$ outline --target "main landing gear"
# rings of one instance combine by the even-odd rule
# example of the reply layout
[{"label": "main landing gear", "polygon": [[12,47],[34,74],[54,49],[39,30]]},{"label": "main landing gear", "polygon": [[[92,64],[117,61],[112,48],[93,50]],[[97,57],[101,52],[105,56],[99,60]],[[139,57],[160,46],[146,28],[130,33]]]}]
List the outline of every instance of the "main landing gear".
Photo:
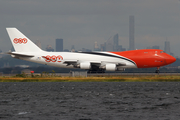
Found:
[{"label": "main landing gear", "polygon": [[157,67],[157,70],[154,72],[159,74],[160,72],[159,68],[161,67]]},{"label": "main landing gear", "polygon": [[87,73],[105,73],[105,70],[101,69],[92,69],[87,71],[89,72]]},{"label": "main landing gear", "polygon": [[104,69],[100,69],[98,66],[94,65],[92,65],[90,70],[88,70],[88,73],[105,73],[105,70]]}]

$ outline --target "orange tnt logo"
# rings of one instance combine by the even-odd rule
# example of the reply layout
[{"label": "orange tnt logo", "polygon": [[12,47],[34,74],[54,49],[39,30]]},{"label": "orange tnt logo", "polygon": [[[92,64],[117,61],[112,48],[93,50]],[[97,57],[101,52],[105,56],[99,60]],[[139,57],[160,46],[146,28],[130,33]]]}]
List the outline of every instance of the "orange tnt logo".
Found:
[{"label": "orange tnt logo", "polygon": [[62,59],[63,61],[63,57],[59,55],[58,56],[52,55],[53,56],[48,55],[46,56],[41,56],[46,59],[44,60],[47,62],[61,62]]},{"label": "orange tnt logo", "polygon": [[27,39],[25,38],[18,38],[20,39],[16,38],[12,41],[16,44],[19,43],[19,44],[23,43],[26,44],[27,43]]}]

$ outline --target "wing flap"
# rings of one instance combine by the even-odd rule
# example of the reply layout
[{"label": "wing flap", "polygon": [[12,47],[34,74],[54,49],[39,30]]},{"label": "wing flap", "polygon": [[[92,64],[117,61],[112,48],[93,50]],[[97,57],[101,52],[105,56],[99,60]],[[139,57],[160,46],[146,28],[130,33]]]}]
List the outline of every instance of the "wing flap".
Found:
[{"label": "wing flap", "polygon": [[66,60],[68,61],[64,61],[63,64],[67,64],[67,66],[72,65],[76,65],[78,61],[79,60]]},{"label": "wing flap", "polygon": [[118,63],[117,66],[126,66],[126,63],[125,63],[121,62],[123,63]]},{"label": "wing flap", "polygon": [[119,66],[126,66],[126,63],[124,62],[111,62],[107,61],[109,62],[105,61],[100,62],[104,65],[107,64],[116,64],[117,68]]}]

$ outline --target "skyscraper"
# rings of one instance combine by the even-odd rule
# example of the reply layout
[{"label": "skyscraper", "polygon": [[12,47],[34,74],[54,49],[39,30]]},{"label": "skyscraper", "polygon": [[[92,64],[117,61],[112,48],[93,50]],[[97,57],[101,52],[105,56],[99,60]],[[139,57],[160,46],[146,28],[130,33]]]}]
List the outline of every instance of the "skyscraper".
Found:
[{"label": "skyscraper", "polygon": [[71,50],[71,52],[75,52],[75,47],[76,46],[72,45]]},{"label": "skyscraper", "polygon": [[117,33],[115,36],[114,34],[113,41],[113,48],[114,46],[113,51],[118,51],[119,41],[119,37]]},{"label": "skyscraper", "polygon": [[107,40],[106,44],[105,49],[106,47],[106,51],[113,51],[113,47],[114,49],[113,44],[113,37],[112,36]]},{"label": "skyscraper", "polygon": [[134,50],[135,49],[134,40],[134,16],[129,16],[129,50]]},{"label": "skyscraper", "polygon": [[170,42],[169,41],[165,41],[165,46],[164,50],[167,54],[171,54],[170,49]]},{"label": "skyscraper", "polygon": [[56,39],[56,51],[63,51],[63,39]]}]

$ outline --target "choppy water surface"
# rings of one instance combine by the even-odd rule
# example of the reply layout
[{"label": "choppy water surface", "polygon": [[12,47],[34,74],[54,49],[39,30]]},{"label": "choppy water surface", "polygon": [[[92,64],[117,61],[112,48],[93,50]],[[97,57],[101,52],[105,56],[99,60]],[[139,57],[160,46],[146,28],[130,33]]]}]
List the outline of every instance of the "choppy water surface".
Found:
[{"label": "choppy water surface", "polygon": [[25,120],[35,119],[38,120],[104,120],[167,120],[175,120],[180,119],[180,86],[179,82],[41,82],[24,82],[26,83],[19,82],[11,83],[0,83],[0,119]]}]

